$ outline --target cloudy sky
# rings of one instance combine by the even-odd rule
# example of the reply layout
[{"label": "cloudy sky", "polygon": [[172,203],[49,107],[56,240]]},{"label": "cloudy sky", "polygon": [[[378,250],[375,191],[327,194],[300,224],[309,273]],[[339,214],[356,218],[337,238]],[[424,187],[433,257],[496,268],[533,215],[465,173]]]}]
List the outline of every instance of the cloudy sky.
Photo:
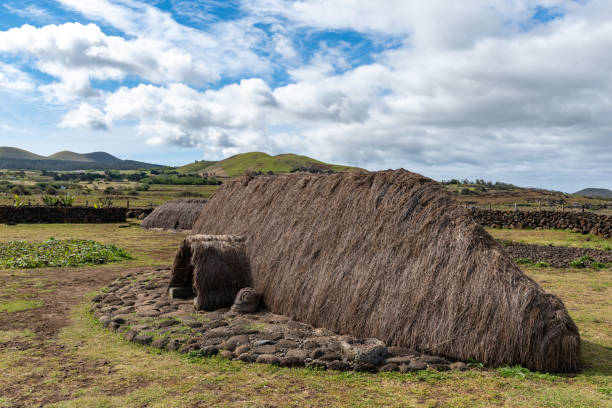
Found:
[{"label": "cloudy sky", "polygon": [[273,154],[293,152],[332,162],[351,164],[374,170],[401,167],[438,179],[481,178],[572,191],[585,187],[612,187],[612,2],[608,0],[302,0],[148,0],[3,0],[0,4],[0,145],[16,146],[46,155],[62,149],[84,152],[104,150],[124,158],[180,165],[198,159],[218,159],[241,152],[264,151]]}]

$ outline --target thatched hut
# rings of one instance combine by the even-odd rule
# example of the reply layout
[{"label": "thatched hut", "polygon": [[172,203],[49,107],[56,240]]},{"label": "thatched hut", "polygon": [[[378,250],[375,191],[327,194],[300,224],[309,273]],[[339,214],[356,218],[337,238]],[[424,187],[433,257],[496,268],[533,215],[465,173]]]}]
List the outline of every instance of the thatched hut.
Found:
[{"label": "thatched hut", "polygon": [[183,240],[177,252],[171,272],[169,288],[192,288],[195,295],[194,303],[196,310],[213,310],[232,306],[237,294],[241,289],[251,285],[251,277],[249,263],[246,257],[243,237],[231,236],[192,235]]},{"label": "thatched hut", "polygon": [[581,365],[581,344],[578,330],[560,299],[543,291],[541,287],[518,268],[495,240],[435,181],[403,170],[364,174],[294,175],[248,177],[227,182],[215,193],[194,225],[193,232],[212,234],[234,234],[247,236],[246,249],[255,288],[268,308],[298,320],[346,334],[376,337],[388,343],[461,360],[473,359],[492,365],[520,364],[534,370],[557,372],[578,371]]},{"label": "thatched hut", "polygon": [[206,202],[206,199],[196,198],[187,198],[183,199],[172,200],[165,203],[158,207],[145,218],[141,225],[143,228],[150,229],[180,230],[191,230],[195,221],[200,214]]}]

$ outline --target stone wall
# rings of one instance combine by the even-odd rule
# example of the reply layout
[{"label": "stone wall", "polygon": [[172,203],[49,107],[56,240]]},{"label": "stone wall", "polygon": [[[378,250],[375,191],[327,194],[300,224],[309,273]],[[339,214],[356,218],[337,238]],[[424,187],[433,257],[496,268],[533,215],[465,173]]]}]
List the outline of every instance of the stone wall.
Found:
[{"label": "stone wall", "polygon": [[588,233],[602,237],[609,238],[612,234],[612,216],[600,215],[589,212],[534,211],[513,211],[485,210],[471,207],[470,212],[474,220],[485,226],[496,228],[511,228],[520,229],[524,228],[539,229],[558,229],[569,230],[586,234]]},{"label": "stone wall", "polygon": [[126,221],[126,208],[116,207],[97,209],[90,207],[58,207],[36,206],[23,206],[19,207],[11,206],[0,206],[0,223],[7,224],[42,223],[117,223]]}]

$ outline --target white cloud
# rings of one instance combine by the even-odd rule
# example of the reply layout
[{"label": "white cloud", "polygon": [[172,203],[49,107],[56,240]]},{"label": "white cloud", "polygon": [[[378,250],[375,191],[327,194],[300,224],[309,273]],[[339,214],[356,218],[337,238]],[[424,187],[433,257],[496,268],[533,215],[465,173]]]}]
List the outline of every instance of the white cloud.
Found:
[{"label": "white cloud", "polygon": [[6,89],[18,91],[31,91],[34,87],[33,82],[29,76],[18,69],[10,65],[6,64],[0,63],[0,89]]},{"label": "white cloud", "polygon": [[[94,105],[84,104],[64,117],[62,126],[100,128],[137,123],[138,139],[155,146],[168,145],[203,149],[209,159],[252,149],[278,153],[294,151],[328,160],[373,168],[406,167],[440,178],[455,176],[489,177],[507,181],[577,179],[580,172],[603,180],[612,158],[610,139],[612,119],[612,3],[600,0],[585,3],[567,0],[479,1],[387,1],[382,4],[364,0],[318,0],[289,2],[284,0],[243,1],[243,16],[230,22],[193,14],[195,20],[208,22],[204,32],[177,23],[170,14],[134,0],[59,0],[66,7],[127,34],[127,38],[105,35],[97,25],[68,24],[37,28],[26,26],[0,33],[0,51],[27,56],[40,70],[59,80],[38,88],[46,95],[65,100],[96,97]],[[314,49],[300,50],[300,34],[342,29],[357,31],[383,49],[368,64],[352,67],[350,45],[321,41]],[[120,84],[127,76],[141,78],[143,84],[107,92],[96,89],[94,80],[113,80]],[[531,19],[537,6],[552,7],[562,16],[546,23]],[[289,84],[275,85],[271,72],[277,70]],[[192,1],[181,5],[184,13],[194,13]],[[207,89],[208,83],[225,84],[219,90]],[[564,165],[553,173],[547,170],[560,162]],[[264,32],[257,23],[268,25]]]},{"label": "white cloud", "polygon": [[69,128],[88,128],[94,130],[108,130],[108,121],[103,113],[98,109],[86,103],[81,103],[78,109],[69,112],[65,115],[60,123],[60,127]]}]

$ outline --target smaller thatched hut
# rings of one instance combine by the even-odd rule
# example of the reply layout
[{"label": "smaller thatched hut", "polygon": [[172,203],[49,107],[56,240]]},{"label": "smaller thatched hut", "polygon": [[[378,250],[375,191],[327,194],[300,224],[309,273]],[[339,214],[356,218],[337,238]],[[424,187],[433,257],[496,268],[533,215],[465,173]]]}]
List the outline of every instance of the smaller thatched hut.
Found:
[{"label": "smaller thatched hut", "polygon": [[148,229],[183,230],[191,230],[195,221],[202,211],[207,200],[199,198],[187,198],[168,201],[157,208],[143,220],[141,227]]},{"label": "smaller thatched hut", "polygon": [[197,310],[213,310],[232,306],[239,291],[243,288],[251,285],[251,276],[249,263],[244,251],[244,238],[230,235],[193,235],[186,238],[181,244],[177,252],[171,272],[170,288],[192,287],[195,294],[194,305]]}]

